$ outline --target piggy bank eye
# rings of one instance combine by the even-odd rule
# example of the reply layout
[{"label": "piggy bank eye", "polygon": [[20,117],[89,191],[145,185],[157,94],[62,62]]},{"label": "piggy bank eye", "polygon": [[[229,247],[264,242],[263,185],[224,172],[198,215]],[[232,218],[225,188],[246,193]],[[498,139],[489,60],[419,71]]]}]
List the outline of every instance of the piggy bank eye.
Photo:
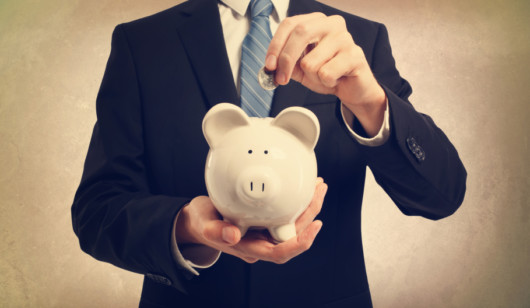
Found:
[{"label": "piggy bank eye", "polygon": [[250,149],[249,151],[248,149],[248,154],[252,154],[253,151]]},{"label": "piggy bank eye", "polygon": [[265,149],[264,154],[268,154],[268,150],[266,150]]}]

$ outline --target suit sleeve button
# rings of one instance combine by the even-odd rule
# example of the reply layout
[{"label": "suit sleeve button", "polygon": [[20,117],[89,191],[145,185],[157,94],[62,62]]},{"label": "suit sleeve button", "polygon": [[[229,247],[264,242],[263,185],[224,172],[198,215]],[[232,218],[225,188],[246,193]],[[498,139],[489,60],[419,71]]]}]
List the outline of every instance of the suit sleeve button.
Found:
[{"label": "suit sleeve button", "polygon": [[406,140],[409,151],[414,155],[418,162],[420,162],[424,161],[426,156],[424,151],[420,145],[417,142],[414,137],[408,137]]}]

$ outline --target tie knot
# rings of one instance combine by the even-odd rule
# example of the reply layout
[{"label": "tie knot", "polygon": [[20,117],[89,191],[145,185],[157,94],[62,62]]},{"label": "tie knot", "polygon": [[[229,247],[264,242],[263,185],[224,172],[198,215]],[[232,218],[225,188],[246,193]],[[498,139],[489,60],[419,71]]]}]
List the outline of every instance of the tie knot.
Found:
[{"label": "tie knot", "polygon": [[253,18],[258,16],[265,17],[269,17],[272,11],[273,6],[271,0],[252,0],[250,1],[251,9],[251,17]]}]

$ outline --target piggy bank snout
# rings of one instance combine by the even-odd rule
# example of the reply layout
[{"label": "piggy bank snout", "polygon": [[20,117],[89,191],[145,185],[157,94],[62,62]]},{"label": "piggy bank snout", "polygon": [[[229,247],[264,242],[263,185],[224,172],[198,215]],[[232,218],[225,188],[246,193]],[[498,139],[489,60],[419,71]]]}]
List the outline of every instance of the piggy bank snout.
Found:
[{"label": "piggy bank snout", "polygon": [[263,167],[255,167],[249,167],[239,174],[237,182],[237,189],[238,193],[243,200],[247,201],[249,205],[254,205],[259,206],[264,204],[262,203],[276,196],[279,178],[271,168]]}]

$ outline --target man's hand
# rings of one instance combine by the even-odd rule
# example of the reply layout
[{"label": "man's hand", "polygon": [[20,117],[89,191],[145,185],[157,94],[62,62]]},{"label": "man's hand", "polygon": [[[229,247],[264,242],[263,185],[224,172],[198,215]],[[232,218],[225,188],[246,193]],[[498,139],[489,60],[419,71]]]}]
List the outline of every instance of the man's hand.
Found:
[{"label": "man's hand", "polygon": [[357,118],[361,123],[369,136],[375,136],[382,125],[386,102],[386,96],[382,88],[375,79],[363,52],[361,48],[356,45],[351,35],[347,30],[345,20],[340,16],[327,16],[321,13],[314,13],[286,18],[279,26],[269,46],[265,64],[268,71],[276,71],[275,82],[281,85],[285,85],[292,79],[299,82],[314,92],[336,95],[342,102]]},{"label": "man's hand", "polygon": [[243,238],[239,229],[230,223],[224,222],[208,197],[204,196],[196,197],[185,207],[181,211],[177,221],[176,232],[177,243],[181,244],[188,243],[195,243],[202,244],[235,256],[249,263],[261,260],[282,264],[310,248],[322,225],[321,221],[315,219],[321,209],[328,186],[323,182],[322,178],[318,178],[313,198],[307,209],[296,221],[297,236],[285,242],[277,244],[272,242],[272,238],[264,232],[250,230]]}]

